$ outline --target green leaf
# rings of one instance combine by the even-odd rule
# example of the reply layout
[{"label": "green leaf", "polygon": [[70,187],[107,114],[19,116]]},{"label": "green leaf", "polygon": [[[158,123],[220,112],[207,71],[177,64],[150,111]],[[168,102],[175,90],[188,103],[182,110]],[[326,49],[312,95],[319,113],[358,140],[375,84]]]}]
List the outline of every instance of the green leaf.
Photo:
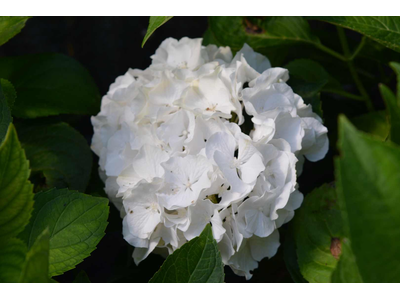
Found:
[{"label": "green leaf", "polygon": [[91,282],[86,272],[82,270],[81,270],[75,278],[73,282],[74,283],[91,283]]},{"label": "green leaf", "polygon": [[50,234],[50,255],[49,276],[59,275],[73,268],[84,259],[89,256],[104,235],[109,211],[108,200],[104,198],[98,198],[65,189],[59,190],[53,189],[48,191],[39,193],[35,195],[35,203],[31,221],[20,236],[27,244],[30,249],[33,243],[40,234],[45,228],[49,228]]},{"label": "green leaf", "polygon": [[173,17],[171,16],[151,16],[150,15],[148,28],[145,36],[142,42],[142,49],[149,38],[155,31],[157,29],[168,21]]},{"label": "green leaf", "polygon": [[331,79],[332,85],[336,83],[319,63],[308,59],[299,59],[288,63],[284,68],[288,69],[290,77],[289,82],[290,85],[296,93],[300,95],[304,99],[305,103],[313,105],[313,109],[318,115],[322,116],[322,112],[319,94],[323,87],[327,85]]},{"label": "green leaf", "polygon": [[388,16],[325,16],[323,17],[311,17],[308,19],[314,19],[324,21],[346,28],[356,31],[400,53],[400,17],[396,16],[392,17]]},{"label": "green leaf", "polygon": [[399,107],[400,105],[400,64],[395,62],[392,62],[389,64],[392,69],[393,69],[397,76],[397,101]]},{"label": "green leaf", "polygon": [[224,268],[218,248],[217,244],[213,237],[211,226],[208,224],[203,231],[200,236],[193,239],[185,244],[168,257],[158,272],[154,275],[150,281],[150,283],[163,283],[167,282],[180,283],[188,282],[193,283],[222,283],[224,280]]},{"label": "green leaf", "polygon": [[341,248],[342,254],[341,252],[340,259],[336,268],[332,274],[332,282],[337,283],[361,283],[362,281],[356,262],[354,255],[352,252],[350,241],[347,237],[342,240]]},{"label": "green leaf", "polygon": [[[288,232],[286,233],[285,240],[283,248],[283,251],[284,259],[286,267],[290,274],[294,282],[299,283],[305,283],[307,282],[302,275],[299,268],[297,257],[295,239],[294,234],[294,230],[293,221],[292,221],[289,226]],[[294,217],[297,217],[297,213],[296,216]]]},{"label": "green leaf", "polygon": [[390,140],[400,145],[400,107],[396,98],[396,97],[390,89],[386,86],[380,83],[379,88],[383,99],[384,99],[387,109],[388,118],[390,126]]},{"label": "green leaf", "polygon": [[390,129],[388,121],[387,123],[386,115],[385,111],[376,111],[368,113],[352,118],[351,120],[358,129],[375,136],[376,137],[383,141],[387,139]]},{"label": "green leaf", "polygon": [[14,283],[19,282],[20,277],[27,251],[27,248],[24,242],[16,238],[11,238],[0,242],[0,283]]},{"label": "green leaf", "polygon": [[100,96],[97,88],[93,80],[87,70],[80,65],[77,61],[67,56],[59,54],[35,54],[26,56],[6,57],[0,58],[0,77],[8,79],[13,83],[18,95],[18,99],[13,109],[13,115],[22,118],[32,118],[52,115],[65,114],[86,114],[90,115],[95,114],[99,111],[100,105]]},{"label": "green leaf", "polygon": [[329,75],[322,66],[318,63],[314,61],[307,59],[299,59],[288,63],[284,68],[289,69],[290,78],[289,82],[290,86],[294,89],[294,91],[304,98],[310,97],[317,94],[329,81]]},{"label": "green leaf", "polygon": [[[31,164],[32,175],[31,179],[36,185],[36,189],[45,188],[67,188],[84,192],[89,181],[92,165],[92,153],[84,137],[77,131],[66,123],[46,124],[35,124],[35,122],[27,122],[21,124],[17,127],[21,143]],[[40,176],[44,176],[45,182],[39,182],[44,180]]]},{"label": "green leaf", "polygon": [[30,174],[29,163],[26,159],[24,151],[21,147],[14,126],[10,124],[7,134],[3,143],[0,147],[0,240],[9,237],[14,237],[23,230],[28,223],[31,216],[33,204],[33,186],[28,179]]},{"label": "green leaf", "polygon": [[332,273],[336,267],[340,250],[340,239],[343,235],[341,213],[336,202],[337,198],[335,189],[329,185],[325,184],[307,195],[301,208],[298,212],[293,224],[297,251],[298,262],[301,273],[307,281],[314,283],[319,282],[330,282]]},{"label": "green leaf", "polygon": [[49,261],[49,232],[47,228],[42,234],[40,234],[30,250],[28,251],[26,244],[18,238],[11,238],[0,243],[0,282],[11,282],[15,283],[19,282],[26,283],[32,283],[49,282],[50,280],[48,275]]},{"label": "green leaf", "polygon": [[363,282],[400,282],[400,219],[400,208],[399,204],[400,194],[399,184],[400,180],[400,148],[390,142],[384,143],[368,135],[358,132],[354,127],[343,115],[339,117],[339,140],[338,145],[341,155],[335,162],[338,197],[345,226],[346,235],[351,241],[351,248]]},{"label": "green leaf", "polygon": [[20,279],[20,282],[25,283],[46,283],[50,281],[48,274],[49,272],[49,242],[50,234],[48,229],[46,228],[38,237],[28,252],[23,267]]},{"label": "green leaf", "polygon": [[[303,43],[315,45],[320,45],[319,39],[311,33],[308,23],[303,17],[275,17],[253,18],[225,16],[223,17],[209,17],[209,29],[220,45],[225,46],[230,46],[234,52],[241,49],[244,43],[249,44],[255,51],[267,54],[269,59],[279,47]],[[270,49],[271,51],[266,53],[265,49]]]},{"label": "green leaf", "polygon": [[10,39],[19,33],[24,26],[29,17],[14,17],[0,16],[0,46],[4,44]]},{"label": "green leaf", "polygon": [[204,34],[203,37],[203,43],[201,43],[205,46],[212,44],[212,45],[221,46],[214,36],[214,35],[210,28],[208,28]]},{"label": "green leaf", "polygon": [[7,133],[9,126],[12,121],[11,111],[7,100],[2,87],[4,82],[0,81],[0,146]]},{"label": "green leaf", "polygon": [[3,94],[5,98],[10,109],[11,111],[13,107],[15,102],[16,96],[16,92],[14,87],[8,80],[1,78],[0,81],[0,83],[2,87]]}]

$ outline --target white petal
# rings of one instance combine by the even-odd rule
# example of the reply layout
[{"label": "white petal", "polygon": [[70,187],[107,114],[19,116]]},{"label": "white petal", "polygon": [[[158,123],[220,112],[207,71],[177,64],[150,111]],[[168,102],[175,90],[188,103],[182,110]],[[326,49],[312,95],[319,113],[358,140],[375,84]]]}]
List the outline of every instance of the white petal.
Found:
[{"label": "white petal", "polygon": [[198,200],[194,206],[190,206],[189,208],[191,223],[188,229],[184,233],[184,235],[187,240],[191,240],[195,237],[199,236],[207,224],[210,223],[213,212],[213,205],[210,200],[206,199],[207,200]]},{"label": "white petal", "polygon": [[217,151],[221,152],[222,155],[233,158],[236,147],[236,143],[235,139],[232,135],[225,132],[218,132],[214,134],[207,140],[206,147],[206,152],[207,158],[213,160],[214,156],[214,153]]},{"label": "white petal", "polygon": [[256,236],[254,236],[248,240],[252,257],[257,261],[261,261],[262,259],[266,257],[270,258],[274,256],[277,252],[278,249],[280,245],[279,238],[279,234],[278,230],[275,230],[272,234],[265,238],[261,238]]},{"label": "white petal", "polygon": [[226,231],[224,227],[222,225],[222,220],[220,214],[218,213],[218,209],[216,209],[211,219],[213,236],[216,241],[219,242],[221,241]]},{"label": "white petal", "polygon": [[270,68],[271,68],[271,65],[268,59],[264,56],[254,51],[250,46],[245,43],[241,50],[237,52],[233,61],[237,60],[243,55],[248,64],[259,73],[261,73]]},{"label": "white petal", "polygon": [[302,147],[302,140],[304,136],[304,130],[301,124],[301,118],[293,117],[288,113],[279,116],[275,122],[276,129],[274,139],[283,139],[287,141],[290,145],[293,153],[300,150]]}]

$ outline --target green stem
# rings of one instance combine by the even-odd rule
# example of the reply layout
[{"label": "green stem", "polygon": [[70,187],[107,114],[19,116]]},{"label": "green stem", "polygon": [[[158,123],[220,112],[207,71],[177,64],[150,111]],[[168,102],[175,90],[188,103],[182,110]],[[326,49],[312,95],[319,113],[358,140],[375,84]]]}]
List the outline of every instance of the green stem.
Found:
[{"label": "green stem", "polygon": [[347,61],[347,58],[339,53],[323,45],[318,43],[319,44],[315,44],[316,47],[321,50],[339,59],[343,61]]},{"label": "green stem", "polygon": [[374,111],[374,108],[372,102],[361,81],[358,75],[354,65],[353,60],[349,60],[353,55],[350,54],[350,52],[346,37],[343,28],[339,27],[337,27],[337,29],[339,37],[344,53],[344,55],[347,59],[347,63],[351,74],[356,85],[366,104],[368,110],[370,111]]},{"label": "green stem", "polygon": [[366,41],[366,37],[364,36],[363,36],[361,41],[358,46],[353,53],[349,58],[349,60],[353,61],[356,56],[357,56],[364,46]]},{"label": "green stem", "polygon": [[322,91],[323,92],[335,94],[348,98],[353,100],[360,101],[365,101],[364,97],[350,93],[340,90],[325,88],[323,88]]}]

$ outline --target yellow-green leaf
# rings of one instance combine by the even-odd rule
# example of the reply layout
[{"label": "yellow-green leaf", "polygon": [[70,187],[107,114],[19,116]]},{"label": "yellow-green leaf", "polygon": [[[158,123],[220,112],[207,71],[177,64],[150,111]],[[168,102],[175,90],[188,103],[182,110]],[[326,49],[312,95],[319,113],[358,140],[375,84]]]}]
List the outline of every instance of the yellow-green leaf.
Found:
[{"label": "yellow-green leaf", "polygon": [[149,38],[155,31],[157,29],[168,21],[173,17],[171,16],[151,16],[149,20],[149,23],[147,31],[142,43],[142,47],[144,46],[146,42]]}]

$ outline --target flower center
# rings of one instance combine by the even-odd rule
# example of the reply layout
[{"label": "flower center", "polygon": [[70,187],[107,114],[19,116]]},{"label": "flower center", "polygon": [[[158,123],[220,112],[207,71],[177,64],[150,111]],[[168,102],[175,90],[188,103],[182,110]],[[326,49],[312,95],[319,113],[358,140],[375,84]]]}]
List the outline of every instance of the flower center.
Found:
[{"label": "flower center", "polygon": [[188,134],[189,134],[187,130],[183,130],[181,134],[181,136],[187,138]]},{"label": "flower center", "polygon": [[157,203],[153,202],[150,204],[150,210],[155,211],[153,212],[158,212],[158,207]]},{"label": "flower center", "polygon": [[238,168],[240,165],[240,161],[235,157],[234,157],[231,162],[230,164],[230,168],[235,169],[233,168]]},{"label": "flower center", "polygon": [[206,111],[210,111],[215,112],[217,105],[218,104],[213,104],[209,106],[206,110]]},{"label": "flower center", "polygon": [[191,189],[192,183],[188,180],[186,184],[185,185],[186,189],[188,189],[193,190]]},{"label": "flower center", "polygon": [[188,66],[186,61],[182,61],[178,66],[179,69],[187,69],[188,67]]}]

